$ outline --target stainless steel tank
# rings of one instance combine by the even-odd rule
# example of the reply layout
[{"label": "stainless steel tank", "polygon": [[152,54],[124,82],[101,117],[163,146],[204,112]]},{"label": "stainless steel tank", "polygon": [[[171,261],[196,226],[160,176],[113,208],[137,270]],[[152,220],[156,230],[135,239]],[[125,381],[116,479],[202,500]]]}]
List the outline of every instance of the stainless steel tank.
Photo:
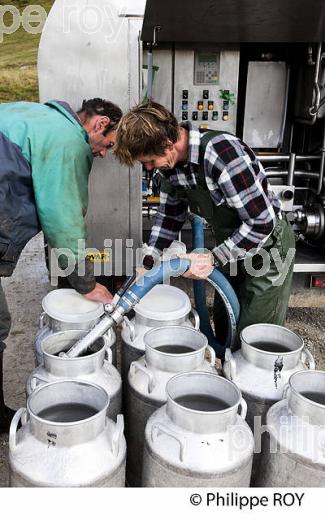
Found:
[{"label": "stainless steel tank", "polygon": [[267,431],[264,435],[262,461],[256,485],[271,487],[325,487],[325,371],[303,371],[292,375],[287,386],[284,391],[284,399],[272,406],[267,413],[266,422]]},{"label": "stainless steel tank", "polygon": [[[67,380],[48,384],[36,389],[28,398],[27,407],[18,410],[11,424],[9,436],[10,487],[125,487],[125,465],[126,445],[123,433],[123,416],[119,415],[116,423],[107,417],[107,409],[109,405],[109,398],[104,389],[96,385],[78,381]],[[23,426],[17,430],[20,419]]]},{"label": "stainless steel tank", "polygon": [[[145,441],[142,483],[144,487],[209,487],[213,488],[228,487],[241,487],[248,486],[250,482],[254,442],[252,433],[245,421],[246,405],[242,398],[240,391],[234,384],[219,376],[203,372],[179,374],[167,383],[167,404],[162,407],[149,418],[145,431]],[[241,412],[238,416],[238,409],[241,404]]]},{"label": "stainless steel tank", "polygon": [[[126,394],[126,436],[128,445],[127,462],[127,483],[131,486],[140,486],[141,481],[144,434],[146,423],[151,414],[167,401],[166,386],[167,382],[177,373],[192,371],[203,371],[217,373],[215,367],[215,354],[212,348],[208,346],[206,336],[190,327],[172,326],[150,330],[144,337],[145,347],[145,355],[138,360],[131,363]],[[162,347],[177,346],[173,351],[165,352],[157,350]],[[205,360],[205,353],[209,353],[210,361]]]},{"label": "stainless steel tank", "polygon": [[252,481],[254,485],[260,462],[260,442],[259,429],[265,422],[266,414],[270,406],[282,398],[283,389],[292,374],[300,370],[315,369],[314,358],[304,346],[303,339],[293,332],[286,328],[271,324],[257,324],[246,327],[241,333],[241,349],[233,353],[227,348],[223,368],[224,375],[238,386],[242,393],[248,408],[246,420],[252,430],[257,432],[257,441],[254,458]]},{"label": "stainless steel tank", "polygon": [[192,309],[189,297],[184,291],[172,286],[162,284],[156,286],[146,295],[141,300],[134,308],[134,318],[131,320],[125,319],[123,325],[122,336],[122,380],[126,381],[131,363],[143,356],[145,351],[144,336],[149,330],[167,325],[181,325],[193,327],[190,319],[191,313],[194,318],[194,327],[197,331],[200,325],[198,315],[196,311]]},{"label": "stainless steel tank", "polygon": [[[35,342],[35,354],[36,366],[43,364],[43,355],[41,346],[43,339],[57,332],[69,330],[91,330],[104,313],[104,306],[99,302],[89,301],[73,289],[58,289],[52,291],[45,296],[42,301],[43,312],[40,317],[39,329],[36,335]],[[113,354],[113,363],[116,367],[116,353],[115,344],[116,338],[115,333],[112,329],[107,332]]]},{"label": "stainless steel tank", "polygon": [[116,420],[117,415],[121,412],[122,390],[122,383],[120,374],[112,364],[112,358],[111,343],[106,335],[99,339],[89,350],[86,355],[77,358],[59,357],[57,354],[68,349],[89,331],[71,330],[69,331],[64,331],[49,335],[42,340],[43,364],[35,368],[29,377],[26,384],[26,393],[27,398],[35,388],[50,382],[67,379],[74,380],[81,380],[98,385],[105,389],[109,396],[110,400],[108,415],[111,419]]}]

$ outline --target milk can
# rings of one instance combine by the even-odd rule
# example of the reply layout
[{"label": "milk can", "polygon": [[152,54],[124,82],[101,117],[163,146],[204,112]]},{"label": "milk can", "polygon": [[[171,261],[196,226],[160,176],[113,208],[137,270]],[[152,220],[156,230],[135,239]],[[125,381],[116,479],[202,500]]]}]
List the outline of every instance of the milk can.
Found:
[{"label": "milk can", "polygon": [[122,380],[126,381],[131,362],[136,360],[143,355],[145,350],[144,337],[145,333],[154,328],[161,327],[165,325],[181,325],[193,327],[190,318],[191,314],[194,318],[194,328],[198,331],[200,323],[197,312],[191,308],[191,304],[189,298],[185,292],[175,287],[167,285],[156,285],[152,290],[148,292],[134,308],[135,314],[132,320],[125,319],[122,332]]},{"label": "milk can", "polygon": [[325,487],[325,371],[302,371],[291,376],[288,384],[284,391],[284,399],[274,405],[269,409],[266,419],[267,433],[264,434],[262,460],[257,485],[271,487]]},{"label": "milk can", "polygon": [[[104,308],[101,303],[88,300],[73,289],[58,289],[52,291],[43,298],[42,302],[43,312],[40,317],[39,329],[36,335],[35,344],[36,361],[37,365],[43,364],[43,356],[41,348],[42,339],[56,332],[70,330],[90,330],[98,321],[104,312]],[[116,367],[116,361],[115,342],[116,338],[113,330],[109,330],[108,334],[111,344],[113,355],[113,363]]]},{"label": "milk can", "polygon": [[[216,373],[215,364],[215,352],[207,343],[206,337],[200,332],[188,327],[174,326],[168,326],[151,330],[144,336],[145,348],[145,355],[138,360],[131,363],[128,378],[128,383],[126,391],[126,436],[128,445],[127,462],[127,481],[130,486],[139,486],[141,482],[142,458],[145,426],[148,419],[153,412],[167,401],[166,386],[167,382],[177,373],[192,371],[203,371]],[[207,352],[210,356],[210,361],[204,360]]]},{"label": "milk can", "polygon": [[[10,487],[124,487],[126,445],[123,433],[123,416],[119,415],[116,423],[106,416],[109,400],[107,393],[99,386],[79,381],[66,380],[45,385],[36,389],[27,400],[27,408],[18,409],[11,423],[9,439]],[[20,419],[23,426],[17,430]]]},{"label": "milk can", "polygon": [[[253,431],[259,432],[259,427],[265,423],[265,416],[270,406],[282,398],[283,389],[292,374],[303,369],[314,369],[315,365],[313,357],[304,346],[303,339],[293,332],[286,328],[271,324],[257,324],[246,327],[241,333],[241,349],[233,353],[227,348],[223,368],[224,375],[239,387],[247,403],[247,422]],[[252,484],[255,485],[256,477],[259,471],[261,446],[260,448],[260,436],[257,433],[252,475]]]},{"label": "milk can", "polygon": [[[209,487],[213,488],[228,487],[241,487],[248,486],[250,481],[254,442],[252,433],[245,421],[246,405],[237,386],[218,375],[201,372],[190,372],[175,376],[167,383],[167,404],[160,408],[149,418],[145,431],[145,440],[142,483],[144,487]],[[240,416],[237,411],[241,404]]]},{"label": "milk can", "polygon": [[38,386],[46,383],[64,379],[75,379],[97,384],[106,390],[110,399],[110,405],[108,411],[108,416],[115,421],[121,410],[122,386],[121,377],[117,370],[112,364],[112,353],[107,336],[101,338],[92,346],[88,350],[85,355],[76,358],[60,357],[57,355],[63,351],[67,351],[71,345],[72,345],[89,332],[88,331],[73,330],[69,331],[63,331],[47,336],[42,340],[43,364],[35,368],[29,377],[26,384],[26,391],[27,397]]},{"label": "milk can", "polygon": [[246,327],[241,333],[241,349],[233,353],[227,348],[223,370],[225,376],[236,384],[240,389],[248,405],[247,422],[253,429],[254,425],[254,417],[260,417],[264,425],[266,412],[271,405],[282,398],[283,389],[292,374],[303,369],[315,369],[314,358],[304,346],[303,339],[293,332],[286,328],[271,324],[257,324]]}]

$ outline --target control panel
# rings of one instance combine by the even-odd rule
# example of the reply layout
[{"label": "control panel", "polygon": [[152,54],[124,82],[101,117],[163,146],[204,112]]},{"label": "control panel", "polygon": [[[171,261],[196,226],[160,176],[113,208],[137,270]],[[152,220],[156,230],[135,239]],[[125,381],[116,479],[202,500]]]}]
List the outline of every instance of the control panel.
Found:
[{"label": "control panel", "polygon": [[190,121],[200,127],[228,131],[232,133],[236,132],[237,93],[239,68],[239,51],[235,50],[203,51],[198,51],[182,49],[176,49],[175,54],[174,112],[179,121]]}]

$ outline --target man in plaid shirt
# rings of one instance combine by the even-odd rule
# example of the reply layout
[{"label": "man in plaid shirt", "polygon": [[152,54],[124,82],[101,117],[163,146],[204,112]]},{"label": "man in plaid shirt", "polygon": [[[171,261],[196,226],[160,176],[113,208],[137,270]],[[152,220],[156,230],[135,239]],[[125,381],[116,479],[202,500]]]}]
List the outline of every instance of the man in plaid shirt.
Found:
[{"label": "man in plaid shirt", "polygon": [[[219,268],[229,279],[239,298],[241,310],[238,332],[248,325],[255,323],[266,323],[284,324],[290,292],[293,267],[293,254],[286,272],[279,285],[279,271],[273,256],[269,255],[266,270],[260,253],[262,248],[269,253],[275,250],[281,262],[286,261],[288,252],[295,247],[293,232],[285,216],[281,215],[280,202],[271,190],[262,166],[250,148],[238,138],[228,133],[210,131],[202,133],[189,122],[179,125],[173,115],[158,103],[150,102],[134,108],[122,118],[117,134],[115,153],[122,162],[131,166],[137,159],[149,170],[158,169],[161,180],[160,204],[151,233],[148,252],[144,260],[144,267],[149,269],[154,265],[153,257],[158,255],[176,239],[187,217],[189,205],[191,211],[204,217],[210,224],[214,232],[216,244],[211,253],[203,254],[190,253],[191,267],[183,276],[190,278],[205,279],[214,267]],[[224,308],[216,294],[214,309],[214,317],[217,339],[224,343],[227,335],[227,321]],[[237,271],[234,277],[230,268],[236,262]],[[246,265],[250,265],[252,270],[246,269]],[[250,264],[245,262],[250,257]]]}]

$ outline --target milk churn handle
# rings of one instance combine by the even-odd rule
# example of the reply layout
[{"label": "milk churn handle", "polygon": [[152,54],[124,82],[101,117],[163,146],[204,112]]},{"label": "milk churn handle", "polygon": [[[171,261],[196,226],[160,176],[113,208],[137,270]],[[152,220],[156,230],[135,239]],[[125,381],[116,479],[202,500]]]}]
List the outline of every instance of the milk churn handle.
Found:
[{"label": "milk churn handle", "polygon": [[21,420],[22,424],[26,424],[27,420],[27,410],[24,406],[23,408],[18,409],[12,420],[10,427],[9,436],[9,446],[10,450],[12,450],[16,449],[17,443],[16,434],[19,421]]},{"label": "milk churn handle", "polygon": [[210,363],[211,367],[215,367],[216,359],[216,354],[214,349],[209,345],[207,345],[206,350],[207,351],[209,352],[210,358]]},{"label": "milk churn handle", "polygon": [[309,370],[315,370],[315,361],[310,351],[306,348],[302,349],[301,358],[302,363],[306,365],[306,361],[308,364],[308,366]]},{"label": "milk churn handle", "polygon": [[[180,438],[177,434],[177,433],[160,423],[157,423],[152,426],[151,433],[151,439],[154,444],[156,438],[158,437],[158,433],[159,431],[172,438],[178,443],[180,447],[179,456],[180,461],[182,462],[184,461],[184,457],[185,447],[186,443],[185,438]],[[157,431],[157,435],[155,437],[154,432]]]},{"label": "milk churn handle", "polygon": [[135,337],[135,328],[133,323],[129,320],[127,316],[124,316],[124,319],[122,323],[123,327],[127,327],[129,330],[130,337],[131,341],[134,341]]},{"label": "milk churn handle", "polygon": [[45,312],[42,312],[39,319],[39,327],[40,329],[44,328],[45,325],[44,324],[45,319],[47,315]]},{"label": "milk churn handle", "polygon": [[241,408],[240,415],[243,420],[247,419],[246,418],[247,412],[247,405],[246,401],[245,401],[242,396],[240,403]]},{"label": "milk churn handle", "polygon": [[191,308],[191,310],[190,315],[191,313],[194,319],[194,326],[195,330],[199,330],[200,328],[200,318],[198,313],[195,308]]},{"label": "milk churn handle", "polygon": [[31,390],[33,391],[36,389],[37,385],[37,381],[46,382],[44,383],[49,383],[50,381],[50,379],[44,376],[43,376],[36,374],[32,376],[31,381]]},{"label": "milk churn handle", "polygon": [[136,361],[135,361],[131,363],[130,368],[130,376],[133,377],[136,373],[137,370],[142,371],[148,378],[148,393],[151,393],[154,389],[156,385],[156,382],[154,377],[150,370],[138,362]]},{"label": "milk churn handle", "polygon": [[225,351],[225,360],[222,368],[223,372],[227,379],[231,380],[233,381],[236,377],[236,361],[229,347]]},{"label": "milk churn handle", "polygon": [[124,430],[124,421],[123,416],[124,415],[121,414],[117,415],[117,417],[116,425],[112,438],[112,452],[114,457],[118,457],[119,453],[120,445]]},{"label": "milk churn handle", "polygon": [[105,357],[104,362],[109,363],[107,364],[112,364],[112,356],[113,358],[111,347],[111,341],[107,335],[105,334],[101,337],[103,337],[105,350]]},{"label": "milk churn handle", "polygon": [[288,382],[284,385],[283,390],[282,399],[287,399],[288,389],[289,391],[290,386]]},{"label": "milk churn handle", "polygon": [[104,333],[103,336],[105,343],[106,346],[111,347],[113,346],[116,340],[116,335],[113,329],[111,328]]}]

